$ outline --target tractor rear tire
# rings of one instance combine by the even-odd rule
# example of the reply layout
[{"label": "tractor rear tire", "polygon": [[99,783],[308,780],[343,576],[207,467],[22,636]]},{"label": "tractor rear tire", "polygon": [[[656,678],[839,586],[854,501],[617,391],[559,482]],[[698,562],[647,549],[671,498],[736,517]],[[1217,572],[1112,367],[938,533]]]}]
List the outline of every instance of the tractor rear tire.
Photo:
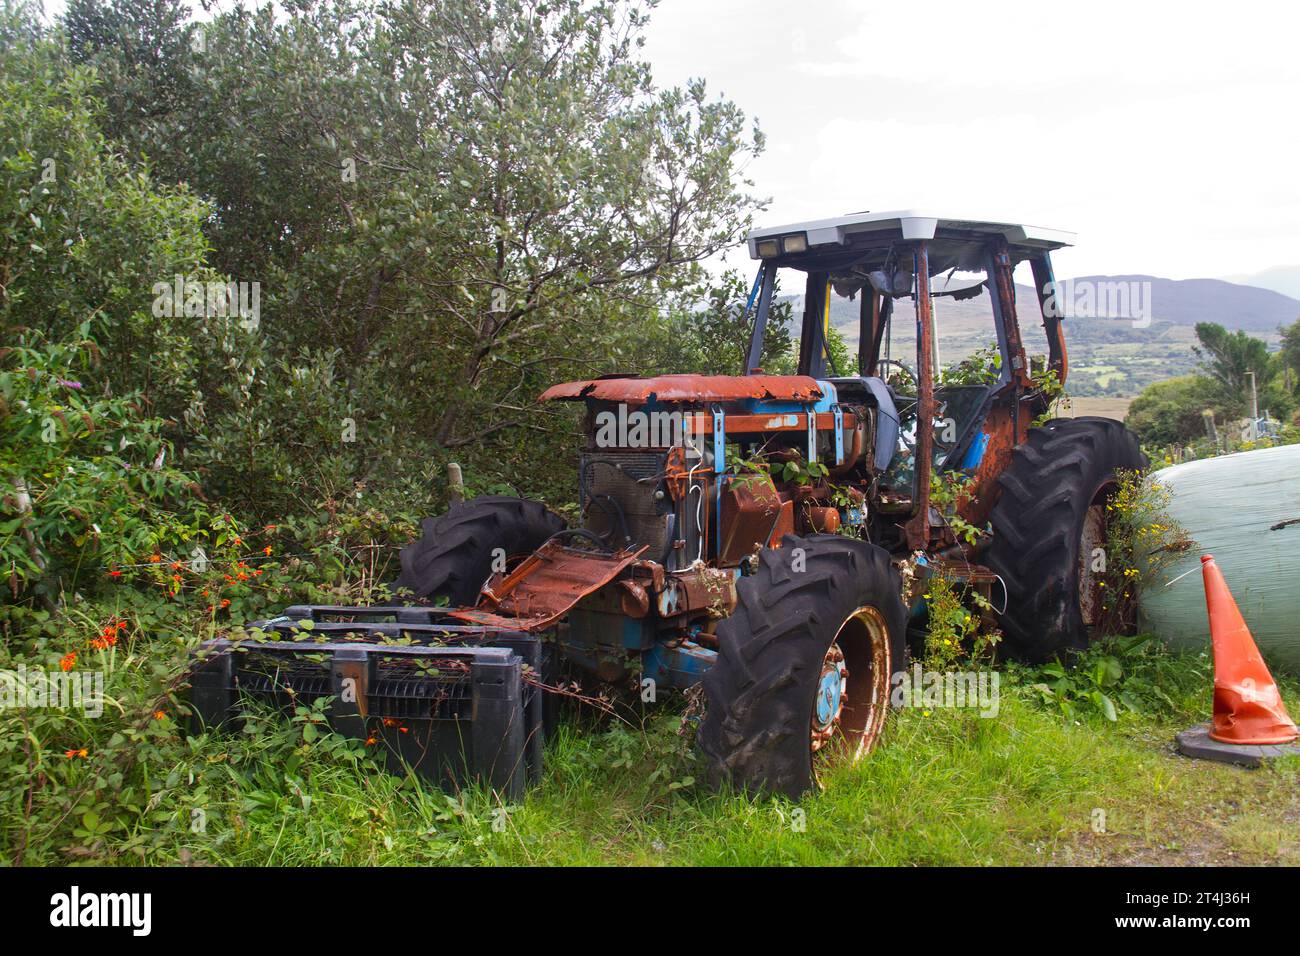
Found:
[{"label": "tractor rear tire", "polygon": [[867,542],[836,535],[785,536],[780,548],[760,551],[757,572],[739,579],[737,608],[718,626],[719,658],[703,679],[707,704],[697,737],[713,785],[730,785],[745,791],[798,797],[817,786],[814,751],[825,664],[838,646],[848,677],[834,698],[844,700],[842,719],[830,731],[855,760],[876,742],[888,711],[893,673],[904,669],[906,608],[901,597],[901,580],[886,551]]},{"label": "tractor rear tire", "polygon": [[422,521],[422,535],[402,550],[400,556],[402,570],[397,585],[410,591],[418,598],[429,600],[445,598],[451,606],[472,606],[477,602],[481,588],[493,572],[494,553],[498,548],[509,558],[528,555],[565,526],[564,520],[537,501],[508,496],[484,496],[456,504],[441,516],[427,518]]},{"label": "tractor rear tire", "polygon": [[985,555],[985,563],[1002,578],[1006,591],[1006,607],[1000,615],[1004,652],[1023,661],[1038,663],[1087,648],[1099,612],[1090,570],[1094,548],[1104,546],[1106,504],[1117,483],[1119,470],[1142,471],[1149,465],[1135,435],[1116,420],[1096,417],[1053,420],[1029,431],[1027,440],[1014,450],[1011,464],[998,480],[1000,494],[991,514],[993,536]]}]

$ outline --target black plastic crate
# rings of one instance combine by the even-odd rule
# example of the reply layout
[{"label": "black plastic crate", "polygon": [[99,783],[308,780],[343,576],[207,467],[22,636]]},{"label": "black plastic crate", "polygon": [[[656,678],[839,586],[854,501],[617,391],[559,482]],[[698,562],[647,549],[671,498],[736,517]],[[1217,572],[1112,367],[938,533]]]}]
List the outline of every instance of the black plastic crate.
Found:
[{"label": "black plastic crate", "polygon": [[[221,728],[238,721],[244,700],[261,700],[283,711],[331,696],[330,723],[334,730],[366,741],[382,755],[389,770],[402,773],[405,766],[450,791],[474,779],[514,800],[542,774],[546,697],[528,672],[551,684],[551,645],[527,632],[438,623],[446,611],[429,608],[294,606],[281,617],[253,624],[263,635],[251,640],[206,642],[193,656],[191,675],[192,729]],[[310,631],[300,628],[303,620],[313,621]]]}]

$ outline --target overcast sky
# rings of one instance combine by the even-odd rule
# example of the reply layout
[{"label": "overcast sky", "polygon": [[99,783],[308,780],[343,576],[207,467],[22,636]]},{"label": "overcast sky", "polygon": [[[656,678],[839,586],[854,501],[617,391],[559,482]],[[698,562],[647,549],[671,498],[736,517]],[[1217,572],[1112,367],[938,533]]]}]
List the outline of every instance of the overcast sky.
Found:
[{"label": "overcast sky", "polygon": [[1139,272],[1174,278],[1238,276],[1280,266],[1300,267],[1300,6],[1294,3],[1097,2],[1062,5],[1028,0],[982,4],[935,1],[914,4],[873,0],[664,0],[653,15],[645,52],[663,85],[699,76],[760,120],[769,148],[749,169],[759,192],[774,199],[762,222],[775,224],[860,210],[927,209],[948,215],[1030,223],[1078,232],[1078,246],[1055,255],[1058,276]]},{"label": "overcast sky", "polygon": [[[1170,278],[1226,277],[1272,287],[1300,296],[1300,5],[1293,2],[1201,2],[1000,0],[983,4],[939,0],[917,3],[877,0],[663,0],[652,16],[645,52],[662,86],[700,76],[759,120],[768,138],[768,151],[748,169],[760,194],[774,200],[761,222],[775,224],[862,210],[922,209],[961,217],[1024,222],[1078,232],[1078,246],[1054,256],[1057,275],[1147,273]],[[50,16],[62,13],[64,0],[45,0]],[[727,262],[749,268],[741,252]]]}]

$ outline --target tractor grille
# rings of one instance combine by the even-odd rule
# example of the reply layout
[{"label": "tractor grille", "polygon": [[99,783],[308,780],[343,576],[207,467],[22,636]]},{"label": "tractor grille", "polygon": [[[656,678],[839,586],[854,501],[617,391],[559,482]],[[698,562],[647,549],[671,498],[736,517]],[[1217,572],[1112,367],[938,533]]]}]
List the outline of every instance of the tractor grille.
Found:
[{"label": "tractor grille", "polygon": [[642,452],[602,451],[583,454],[581,461],[581,495],[586,528],[600,535],[616,547],[623,545],[624,526],[636,546],[649,545],[648,557],[659,558],[668,547],[669,519],[672,504],[665,498],[656,501],[655,493],[664,489],[663,478],[667,455],[661,452]]}]

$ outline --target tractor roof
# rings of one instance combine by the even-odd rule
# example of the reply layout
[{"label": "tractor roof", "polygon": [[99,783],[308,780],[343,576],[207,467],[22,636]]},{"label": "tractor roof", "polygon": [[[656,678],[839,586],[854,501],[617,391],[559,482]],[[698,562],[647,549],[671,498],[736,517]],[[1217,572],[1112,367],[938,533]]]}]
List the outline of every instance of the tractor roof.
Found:
[{"label": "tractor roof", "polygon": [[[858,212],[834,218],[807,221],[752,230],[747,238],[751,258],[775,259],[778,265],[804,269],[842,266],[849,264],[875,267],[886,258],[893,243],[901,241],[931,240],[931,273],[955,267],[965,269],[973,265],[989,238],[1005,237],[1017,261],[1037,252],[1053,250],[1074,244],[1074,233],[1033,226],[939,216],[927,211],[905,210],[886,212]],[[758,246],[760,239],[783,238],[806,235],[807,251],[761,257]]]}]

